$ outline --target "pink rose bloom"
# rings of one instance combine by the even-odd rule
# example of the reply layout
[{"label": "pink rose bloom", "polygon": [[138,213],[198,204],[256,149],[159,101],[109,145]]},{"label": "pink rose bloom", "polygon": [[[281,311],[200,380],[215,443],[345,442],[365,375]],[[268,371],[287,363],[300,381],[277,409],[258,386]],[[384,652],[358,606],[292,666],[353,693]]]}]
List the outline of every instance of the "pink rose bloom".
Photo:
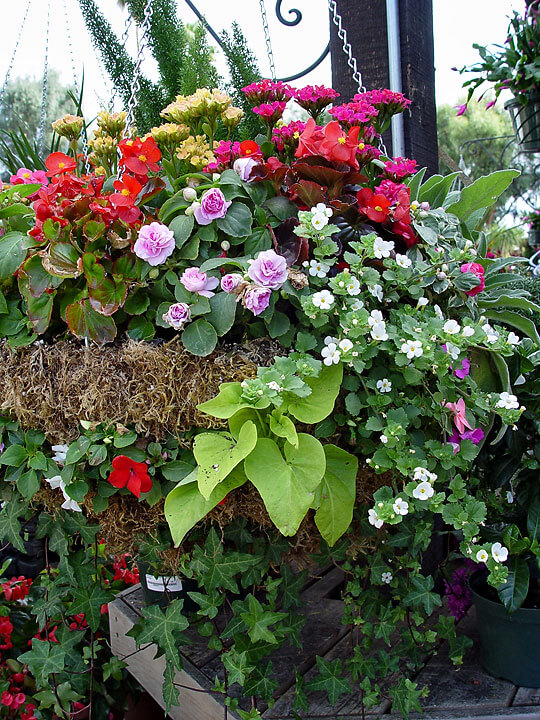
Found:
[{"label": "pink rose bloom", "polygon": [[205,297],[212,297],[215,293],[213,292],[217,287],[219,283],[218,279],[213,277],[207,277],[206,273],[200,271],[200,267],[192,267],[185,270],[180,279],[181,282],[189,292],[193,292]]},{"label": "pink rose bloom", "polygon": [[175,303],[170,306],[167,312],[162,316],[163,320],[176,330],[180,330],[191,318],[190,306],[185,303]]},{"label": "pink rose bloom", "polygon": [[161,265],[172,253],[175,248],[175,244],[174,233],[167,226],[153,221],[151,224],[143,226],[140,230],[133,249],[136,255],[153,266]]},{"label": "pink rose bloom", "polygon": [[197,222],[201,225],[207,225],[216,219],[225,217],[228,209],[232,202],[226,200],[221,190],[217,188],[213,188],[206,191],[201,197],[200,206],[195,209],[194,216]]},{"label": "pink rose bloom", "polygon": [[480,279],[480,284],[476,286],[470,290],[465,292],[466,295],[473,297],[483,291],[485,287],[484,269],[483,266],[478,263],[471,262],[461,265],[460,269],[462,273],[471,273]]},{"label": "pink rose bloom", "polygon": [[221,280],[221,289],[225,292],[230,294],[234,292],[234,291],[243,280],[242,274],[237,273],[231,273],[223,276]]},{"label": "pink rose bloom", "polygon": [[257,316],[266,310],[269,304],[272,291],[269,287],[261,287],[257,285],[250,285],[247,289],[242,299],[242,302],[245,307],[253,312],[253,314]]},{"label": "pink rose bloom", "polygon": [[246,157],[244,158],[240,158],[235,161],[233,165],[233,169],[239,176],[243,181],[249,182],[250,175],[253,168],[260,163],[252,157]]},{"label": "pink rose bloom", "polygon": [[465,428],[473,429],[466,419],[466,407],[463,398],[460,398],[456,403],[448,402],[443,403],[444,407],[450,409],[454,415],[453,419],[457,429],[460,434],[465,432]]},{"label": "pink rose bloom", "polygon": [[273,249],[265,251],[261,251],[257,257],[251,264],[248,270],[248,276],[258,285],[275,290],[279,289],[287,279],[288,275],[286,259],[282,256],[277,254]]}]

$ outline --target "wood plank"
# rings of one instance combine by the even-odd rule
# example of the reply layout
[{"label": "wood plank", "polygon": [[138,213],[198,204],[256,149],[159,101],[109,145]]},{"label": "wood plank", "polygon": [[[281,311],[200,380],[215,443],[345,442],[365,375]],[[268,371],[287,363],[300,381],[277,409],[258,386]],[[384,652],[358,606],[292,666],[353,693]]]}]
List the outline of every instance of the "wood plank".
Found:
[{"label": "wood plank", "polygon": [[540,706],[540,688],[531,688],[519,687],[515,697],[512,703],[512,707],[523,706]]}]

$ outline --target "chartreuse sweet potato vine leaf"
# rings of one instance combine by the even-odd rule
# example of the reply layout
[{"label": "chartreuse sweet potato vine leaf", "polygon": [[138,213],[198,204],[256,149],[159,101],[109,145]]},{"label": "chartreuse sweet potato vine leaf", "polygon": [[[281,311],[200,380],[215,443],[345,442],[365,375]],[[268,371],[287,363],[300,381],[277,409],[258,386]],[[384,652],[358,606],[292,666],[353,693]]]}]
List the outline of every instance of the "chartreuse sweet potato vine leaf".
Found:
[{"label": "chartreuse sweet potato vine leaf", "polygon": [[276,442],[269,438],[259,438],[256,447],[245,460],[244,466],[247,477],[254,484],[261,496],[271,519],[283,535],[290,536],[295,534],[307,511],[314,501],[314,492],[321,481],[326,467],[326,459],[322,444],[315,438],[304,433],[298,433],[298,448],[286,441],[283,455]]},{"label": "chartreuse sweet potato vine leaf", "polygon": [[352,521],[356,492],[356,478],[358,467],[358,458],[333,444],[323,446],[326,458],[326,470],[321,483],[317,489],[315,522],[322,536],[330,546],[334,545],[347,529]]},{"label": "chartreuse sweet potato vine leaf", "polygon": [[222,419],[227,419],[232,417],[235,413],[244,408],[264,409],[269,406],[270,402],[267,397],[263,397],[255,404],[246,402],[242,398],[242,388],[239,382],[221,383],[219,394],[215,397],[197,406],[197,409],[210,415]]},{"label": "chartreuse sweet potato vine leaf", "polygon": [[249,419],[240,430],[237,440],[228,433],[203,433],[196,436],[193,449],[195,458],[198,464],[198,488],[207,501],[215,487],[227,477],[232,470],[254,449],[257,442],[257,430],[255,424]]},{"label": "chartreuse sweet potato vine leaf", "polygon": [[198,490],[197,479],[198,470],[196,469],[180,482],[168,495],[165,502],[165,516],[169,525],[172,537],[176,547],[180,544],[190,530],[233,490],[245,483],[247,479],[242,469],[236,467],[210,494],[207,501]]},{"label": "chartreuse sweet potato vine leaf", "polygon": [[343,376],[343,365],[339,363],[322,369],[318,377],[306,378],[305,381],[312,390],[311,394],[305,397],[291,396],[286,403],[286,410],[298,420],[303,423],[314,424],[320,422],[331,413],[340,390]]}]

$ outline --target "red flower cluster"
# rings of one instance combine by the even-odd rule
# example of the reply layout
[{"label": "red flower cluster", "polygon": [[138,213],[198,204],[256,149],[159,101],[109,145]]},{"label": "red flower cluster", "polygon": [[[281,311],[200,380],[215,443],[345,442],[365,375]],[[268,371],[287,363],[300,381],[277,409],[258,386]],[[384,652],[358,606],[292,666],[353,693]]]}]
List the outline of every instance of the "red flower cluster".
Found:
[{"label": "red flower cluster", "polygon": [[315,118],[321,113],[323,109],[333,102],[333,100],[339,97],[339,93],[333,89],[321,85],[319,86],[307,86],[293,91],[293,96],[298,104]]},{"label": "red flower cluster", "polygon": [[331,122],[323,128],[316,125],[315,121],[311,117],[307,123],[305,129],[299,138],[299,143],[294,157],[300,158],[319,155],[329,161],[347,165],[358,170],[357,152],[359,143],[358,139],[360,127],[353,127],[347,132],[342,129],[338,121]]},{"label": "red flower cluster", "polygon": [[139,583],[139,573],[138,569],[135,565],[130,570],[125,559],[129,557],[128,553],[121,556],[115,556],[113,564],[114,576],[113,581],[122,581],[127,585],[134,585]]},{"label": "red flower cluster", "polygon": [[485,283],[484,270],[483,266],[478,263],[471,262],[461,265],[460,270],[463,273],[471,273],[479,279],[479,284],[470,290],[465,292],[466,295],[473,297],[483,291],[485,287]]},{"label": "red flower cluster", "polygon": [[77,630],[86,629],[88,626],[84,613],[80,613],[73,616],[72,617],[71,621],[68,626],[70,630]]},{"label": "red flower cluster", "polygon": [[113,470],[107,480],[116,488],[126,488],[138,498],[141,494],[149,491],[152,487],[152,481],[148,474],[148,466],[144,463],[137,462],[128,457],[123,455],[119,455],[112,460]]},{"label": "red flower cluster", "polygon": [[7,601],[24,599],[28,594],[32,583],[32,579],[20,576],[16,578],[14,577],[5,583],[2,583],[1,586]]},{"label": "red flower cluster", "polygon": [[[26,702],[26,695],[22,692],[17,692],[18,688],[13,688],[8,691],[4,691],[0,698],[0,703],[6,707],[11,711],[19,711]],[[34,713],[36,706],[29,702],[19,716],[21,720],[36,720]],[[9,717],[14,717],[11,713]]]},{"label": "red flower cluster", "polygon": [[8,617],[4,616],[0,616],[0,649],[4,650],[9,649],[13,647],[11,637],[13,630],[13,626],[11,622]]},{"label": "red flower cluster", "polygon": [[405,185],[395,183],[389,180],[385,179],[375,188],[375,192],[368,188],[364,188],[357,193],[358,208],[360,213],[367,216],[369,220],[382,224],[393,233],[402,237],[407,247],[411,247],[418,241],[411,226],[410,203],[410,189]]},{"label": "red flower cluster", "polygon": [[144,185],[148,178],[149,172],[156,172],[160,169],[158,163],[161,158],[161,153],[152,136],[142,141],[138,136],[134,139],[130,139],[122,140],[119,144],[119,148],[122,156],[119,162],[120,165],[135,175],[136,179]]}]

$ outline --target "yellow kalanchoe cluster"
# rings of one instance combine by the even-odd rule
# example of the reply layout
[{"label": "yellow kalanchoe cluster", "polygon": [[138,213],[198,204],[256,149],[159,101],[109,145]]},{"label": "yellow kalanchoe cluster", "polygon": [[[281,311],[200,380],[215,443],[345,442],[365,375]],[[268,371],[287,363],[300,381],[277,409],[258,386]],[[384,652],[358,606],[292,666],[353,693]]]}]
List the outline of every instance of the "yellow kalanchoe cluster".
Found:
[{"label": "yellow kalanchoe cluster", "polygon": [[191,136],[184,140],[177,149],[177,158],[186,162],[196,171],[200,171],[210,163],[216,162],[216,159],[211,150],[210,145],[206,137],[198,134],[195,138]]},{"label": "yellow kalanchoe cluster", "polygon": [[127,113],[123,111],[115,113],[111,113],[105,110],[99,112],[97,117],[98,131],[96,131],[96,135],[105,136],[109,136],[120,141],[124,132]]},{"label": "yellow kalanchoe cluster", "polygon": [[186,124],[167,123],[152,128],[150,132],[143,139],[150,137],[153,138],[162,151],[169,149],[173,150],[183,141],[189,137],[190,129]]},{"label": "yellow kalanchoe cluster", "polygon": [[202,88],[197,90],[194,94],[188,96],[178,95],[175,101],[171,103],[162,111],[161,115],[172,122],[189,124],[205,118],[213,122],[220,116],[226,126],[233,127],[239,123],[243,115],[242,109],[232,107],[232,97],[217,89]]},{"label": "yellow kalanchoe cluster", "polygon": [[100,135],[96,132],[95,136],[87,143],[90,151],[89,159],[92,164],[97,167],[102,167],[111,169],[117,159],[118,145],[117,139],[108,135]]},{"label": "yellow kalanchoe cluster", "polygon": [[231,129],[239,125],[242,120],[244,116],[244,111],[240,108],[230,106],[221,115],[221,119],[224,125],[227,129]]},{"label": "yellow kalanchoe cluster", "polygon": [[68,114],[52,123],[52,128],[59,136],[64,137],[70,141],[76,141],[79,137],[84,126],[84,118]]}]

